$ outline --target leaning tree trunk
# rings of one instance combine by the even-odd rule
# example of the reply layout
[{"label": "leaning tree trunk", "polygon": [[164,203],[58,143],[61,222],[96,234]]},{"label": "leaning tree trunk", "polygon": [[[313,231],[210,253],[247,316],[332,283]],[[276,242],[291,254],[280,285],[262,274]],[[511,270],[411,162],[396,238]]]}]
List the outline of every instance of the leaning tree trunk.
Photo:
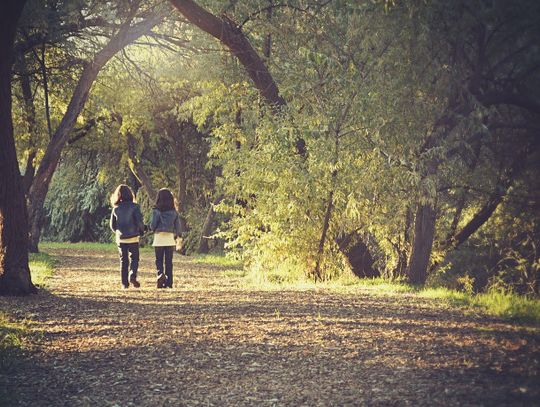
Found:
[{"label": "leaning tree trunk", "polygon": [[35,175],[29,194],[29,215],[31,224],[30,239],[30,247],[31,252],[37,252],[43,218],[43,208],[49,186],[60,159],[62,151],[76,122],[77,118],[81,112],[88,98],[90,90],[99,72],[116,53],[141,36],[149,32],[161,20],[157,15],[132,26],[129,22],[124,24],[101,51],[96,54],[93,59],[84,69],[76,86],[66,111],[47,148]]},{"label": "leaning tree trunk", "polygon": [[[237,24],[225,16],[220,18],[212,14],[192,0],[169,0],[186,19],[199,28],[217,39],[230,50],[232,54],[236,57],[245,69],[248,75],[263,98],[272,106],[278,108],[287,104],[279,93],[279,89],[266,65],[263,60],[252,46],[248,39]],[[305,141],[300,138],[295,141],[295,147],[298,154],[302,156],[306,155]]]},{"label": "leaning tree trunk", "polygon": [[360,278],[369,278],[380,277],[380,271],[374,267],[375,260],[372,255],[369,248],[365,242],[362,236],[358,234],[358,231],[354,231],[346,235],[337,236],[336,241],[338,247],[348,261],[352,272]]},{"label": "leaning tree trunk", "polygon": [[17,158],[13,134],[12,113],[11,82],[13,55],[13,45],[17,23],[25,3],[25,0],[5,0],[0,7],[0,175],[0,294],[17,295],[23,295],[35,292],[35,288],[31,281],[28,259],[28,223],[25,204],[25,200]]},{"label": "leaning tree trunk", "polygon": [[212,229],[215,216],[214,208],[212,203],[211,203],[208,210],[202,229],[198,247],[197,252],[201,254],[209,253],[209,245],[208,243],[210,234],[212,233]]},{"label": "leaning tree trunk", "polygon": [[431,204],[420,204],[417,208],[415,218],[414,233],[411,254],[407,271],[409,282],[412,284],[423,284],[426,282],[429,263],[435,231],[436,214],[435,209]]},{"label": "leaning tree trunk", "polygon": [[144,169],[140,160],[136,152],[136,141],[133,135],[129,131],[126,135],[126,139],[128,156],[128,164],[132,174],[134,175],[137,180],[143,187],[151,203],[153,203],[157,196],[157,192],[152,183],[150,178]]}]

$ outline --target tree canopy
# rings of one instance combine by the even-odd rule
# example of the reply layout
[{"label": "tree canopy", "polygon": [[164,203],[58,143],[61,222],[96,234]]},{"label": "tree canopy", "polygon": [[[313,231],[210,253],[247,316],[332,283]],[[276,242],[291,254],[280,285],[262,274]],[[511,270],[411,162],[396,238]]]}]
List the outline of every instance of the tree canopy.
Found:
[{"label": "tree canopy", "polygon": [[239,257],[252,272],[269,279],[291,279],[300,275],[320,281],[351,272],[359,276],[406,279],[413,284],[433,283],[482,290],[497,287],[538,295],[540,227],[539,143],[540,117],[540,3],[531,0],[395,1],[299,0],[284,2],[253,0],[240,2],[171,0],[170,4],[149,0],[110,2],[90,0],[40,2],[29,0],[15,34],[12,87],[14,97],[13,122],[21,184],[29,204],[30,247],[37,250],[38,239],[110,241],[105,221],[109,211],[107,197],[120,182],[132,185],[147,215],[158,188],[167,187],[174,191],[183,221],[185,252],[222,248]]}]

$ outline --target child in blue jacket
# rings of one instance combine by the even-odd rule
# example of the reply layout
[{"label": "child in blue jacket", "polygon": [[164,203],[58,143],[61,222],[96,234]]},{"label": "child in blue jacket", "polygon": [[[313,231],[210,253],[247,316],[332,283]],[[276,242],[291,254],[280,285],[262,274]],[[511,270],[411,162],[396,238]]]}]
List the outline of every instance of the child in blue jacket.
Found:
[{"label": "child in blue jacket", "polygon": [[[111,197],[111,203],[113,207],[110,219],[110,228],[115,233],[120,259],[122,285],[124,289],[128,288],[130,283],[137,288],[141,286],[137,280],[137,276],[139,261],[139,236],[144,233],[145,228],[141,211],[139,205],[134,202],[134,195],[128,185],[120,184]],[[128,278],[128,268],[129,270],[129,281]]]},{"label": "child in blue jacket", "polygon": [[170,190],[163,188],[158,193],[150,224],[150,228],[154,233],[153,245],[155,250],[157,275],[157,288],[173,288],[173,267],[172,260],[175,247],[175,239],[182,233],[181,228],[180,219],[174,205],[174,198]]}]

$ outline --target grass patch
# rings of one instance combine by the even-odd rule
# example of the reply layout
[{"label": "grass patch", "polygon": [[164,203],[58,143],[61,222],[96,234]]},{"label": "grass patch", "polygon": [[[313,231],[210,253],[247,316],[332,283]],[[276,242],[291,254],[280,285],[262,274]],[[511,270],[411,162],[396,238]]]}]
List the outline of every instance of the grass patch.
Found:
[{"label": "grass patch", "polygon": [[[316,283],[302,275],[298,275],[294,273],[286,273],[281,270],[267,271],[262,272],[258,271],[241,271],[223,273],[224,277],[243,278],[240,285],[265,290],[328,290],[345,294],[356,294],[367,291],[375,295],[385,295],[408,294],[419,298],[436,299],[450,306],[494,316],[507,320],[540,325],[540,299],[527,297],[513,293],[492,290],[486,293],[471,293],[440,287],[434,288],[413,286],[400,281],[394,282],[380,278],[366,279],[360,279],[352,274],[345,274],[333,280]],[[225,257],[212,255],[197,261],[202,263],[215,264],[223,264]]]},{"label": "grass patch", "polygon": [[513,293],[491,290],[486,293],[471,294],[454,290],[443,288],[426,288],[418,291],[419,297],[428,298],[441,299],[452,305],[481,312],[508,320],[540,324],[540,300],[523,296]]},{"label": "grass patch", "polygon": [[[18,363],[22,358],[24,347],[25,339],[29,334],[25,325],[11,322],[6,314],[0,311],[0,371],[6,372]],[[1,390],[0,391],[0,400],[5,400],[10,396]]]},{"label": "grass patch", "polygon": [[228,257],[223,254],[219,253],[217,254],[197,254],[192,257],[192,262],[200,264],[206,264],[224,267],[241,268],[243,264],[239,261]]},{"label": "grass patch", "polygon": [[34,285],[40,286],[44,286],[46,279],[52,276],[55,267],[57,262],[54,257],[46,253],[30,253],[29,259],[29,263],[31,274],[32,281]]}]

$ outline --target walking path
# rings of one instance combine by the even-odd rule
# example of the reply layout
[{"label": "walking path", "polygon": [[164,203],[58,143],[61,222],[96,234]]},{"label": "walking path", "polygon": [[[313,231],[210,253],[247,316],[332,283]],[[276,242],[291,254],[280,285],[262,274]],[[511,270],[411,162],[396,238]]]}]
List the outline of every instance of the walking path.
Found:
[{"label": "walking path", "polygon": [[540,405],[539,361],[540,338],[537,332],[486,317],[468,316],[442,307],[434,301],[403,294],[379,296],[366,289],[351,295],[323,290],[268,291],[242,288],[237,279],[225,276],[224,268],[193,263],[187,257],[175,256],[175,289],[158,291],[155,287],[151,253],[142,253],[139,289],[121,290],[116,252],[75,249],[50,250],[60,261],[57,272],[49,281],[49,291],[25,298],[0,298],[0,307],[21,319],[28,318],[32,330],[43,333],[26,361],[0,374],[0,386],[5,386],[13,399],[7,405],[36,406],[375,406],[449,406]]}]

